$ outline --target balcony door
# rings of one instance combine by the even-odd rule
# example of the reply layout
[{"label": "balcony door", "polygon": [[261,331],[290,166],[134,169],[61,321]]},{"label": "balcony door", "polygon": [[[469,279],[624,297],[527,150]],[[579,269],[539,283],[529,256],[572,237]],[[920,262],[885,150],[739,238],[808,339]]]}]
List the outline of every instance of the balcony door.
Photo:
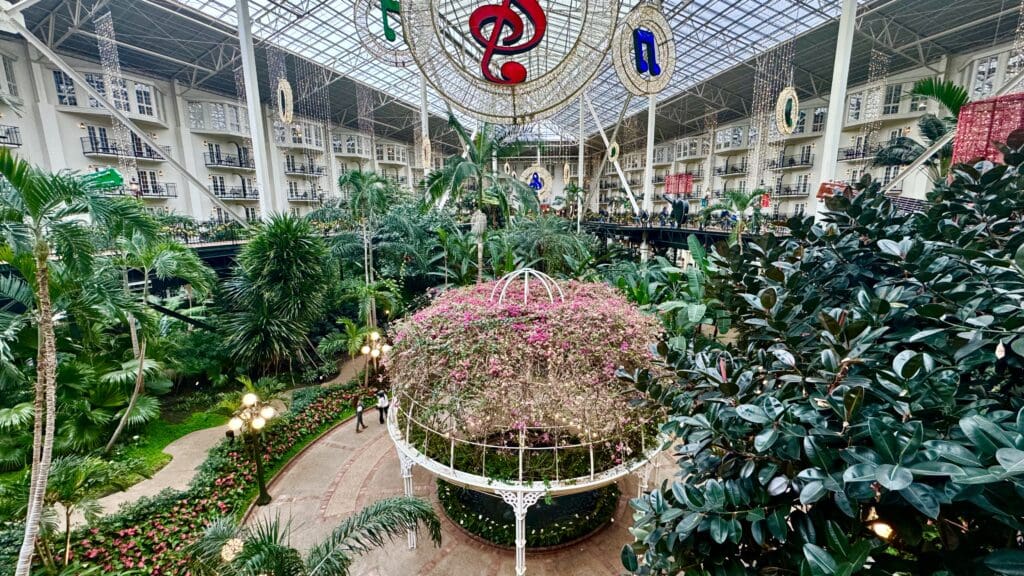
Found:
[{"label": "balcony door", "polygon": [[211,163],[219,164],[222,158],[221,153],[221,148],[220,144],[210,143],[208,141],[207,145],[208,149],[208,153]]},{"label": "balcony door", "polygon": [[153,194],[158,192],[157,175],[155,171],[139,170],[138,175],[139,190],[142,195]]},{"label": "balcony door", "polygon": [[101,152],[109,149],[109,142],[106,127],[88,126],[87,131],[89,141],[93,150]]}]

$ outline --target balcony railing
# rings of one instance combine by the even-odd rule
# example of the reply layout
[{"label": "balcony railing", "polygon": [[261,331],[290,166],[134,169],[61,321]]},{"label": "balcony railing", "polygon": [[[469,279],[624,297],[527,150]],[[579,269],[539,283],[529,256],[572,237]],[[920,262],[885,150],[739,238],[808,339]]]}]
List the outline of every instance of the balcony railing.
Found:
[{"label": "balcony railing", "polygon": [[254,161],[252,158],[233,155],[211,155],[207,153],[203,155],[206,167],[220,167],[250,170],[255,170]]},{"label": "balcony railing", "polygon": [[300,202],[322,202],[324,198],[324,195],[322,191],[290,191],[288,195],[289,201]]},{"label": "balcony railing", "polygon": [[244,187],[230,187],[225,189],[213,188],[211,189],[215,196],[222,199],[229,200],[254,201],[259,200],[259,189]]},{"label": "balcony railing", "polygon": [[806,197],[809,192],[809,186],[806,185],[802,186],[786,186],[776,189],[776,196],[781,197]]},{"label": "balcony railing", "polygon": [[291,175],[316,176],[323,176],[326,172],[325,167],[313,164],[295,164],[285,163],[285,173]]},{"label": "balcony railing", "polygon": [[813,166],[814,162],[814,155],[788,155],[769,161],[769,168],[781,170],[805,168]]},{"label": "balcony railing", "polygon": [[87,156],[132,156],[138,159],[163,161],[170,150],[170,146],[161,146],[158,151],[145,144],[138,146],[131,146],[126,150],[122,150],[116,143],[99,139],[85,137],[81,138],[83,150],[83,154]]},{"label": "balcony railing", "polygon": [[694,179],[700,179],[704,177],[704,168],[699,169],[694,171],[685,172],[682,174],[688,174]]},{"label": "balcony railing", "polygon": [[728,164],[720,166],[716,166],[715,171],[717,175],[724,176],[730,176],[746,174],[748,169],[746,163],[742,163],[740,164]]},{"label": "balcony railing", "polygon": [[152,198],[156,199],[175,198],[178,196],[175,183],[162,183],[158,182],[143,185],[135,184],[138,188],[133,190],[131,187],[123,187],[110,190],[106,192],[108,195],[123,196],[131,196],[139,198]]},{"label": "balcony railing", "polygon": [[22,144],[22,140],[20,128],[14,126],[0,125],[0,146],[9,147],[20,147]]},{"label": "balcony railing", "polygon": [[840,148],[838,152],[838,161],[847,161],[858,160],[873,157],[881,147],[875,146],[869,147],[863,146],[856,146],[852,147]]}]

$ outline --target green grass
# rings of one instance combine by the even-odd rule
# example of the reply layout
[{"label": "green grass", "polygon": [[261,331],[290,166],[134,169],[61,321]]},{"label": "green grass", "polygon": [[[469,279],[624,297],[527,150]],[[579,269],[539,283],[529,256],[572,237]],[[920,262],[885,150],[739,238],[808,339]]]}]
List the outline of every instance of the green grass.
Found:
[{"label": "green grass", "polygon": [[[213,427],[225,425],[228,419],[225,415],[206,412],[198,412],[190,415],[181,422],[169,422],[162,419],[151,423],[141,430],[129,436],[124,446],[119,450],[118,459],[136,459],[142,462],[142,470],[148,477],[170,462],[171,457],[163,452],[164,448],[175,440],[195,431]],[[139,440],[131,440],[137,435]]]}]

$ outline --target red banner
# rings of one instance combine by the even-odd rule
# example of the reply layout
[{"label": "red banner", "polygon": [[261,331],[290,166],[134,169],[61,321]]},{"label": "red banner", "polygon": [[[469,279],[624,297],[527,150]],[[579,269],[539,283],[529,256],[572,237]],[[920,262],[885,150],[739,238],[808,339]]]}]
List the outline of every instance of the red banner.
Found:
[{"label": "red banner", "polygon": [[693,175],[689,173],[681,173],[679,174],[667,175],[665,178],[665,190],[666,194],[673,194],[677,195],[682,194],[688,195],[692,193],[693,185]]}]

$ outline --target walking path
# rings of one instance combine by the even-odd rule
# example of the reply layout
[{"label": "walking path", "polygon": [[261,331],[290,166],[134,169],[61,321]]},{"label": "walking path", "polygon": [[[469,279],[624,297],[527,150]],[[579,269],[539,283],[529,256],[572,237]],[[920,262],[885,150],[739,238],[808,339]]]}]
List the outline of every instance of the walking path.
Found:
[{"label": "walking path", "polygon": [[[111,494],[98,500],[102,514],[114,513],[124,503],[134,502],[141,498],[153,496],[168,488],[184,491],[195,475],[199,466],[205,461],[208,451],[224,438],[225,430],[223,425],[193,432],[174,441],[165,447],[163,452],[171,456],[171,461],[152,476],[135,484],[123,491]],[[363,360],[358,358],[347,361],[342,367],[338,376],[323,385],[326,386],[349,381],[357,375],[363,366]],[[72,526],[85,525],[85,518],[79,511],[72,515]],[[63,514],[59,514],[60,529],[63,530]]]},{"label": "walking path", "polygon": [[[279,516],[282,522],[291,523],[291,544],[302,550],[323,539],[346,517],[375,500],[404,494],[397,454],[384,425],[379,424],[374,410],[365,415],[370,428],[357,435],[354,421],[349,421],[330,432],[291,463],[269,486],[272,502],[251,514],[249,522]],[[414,493],[432,502],[442,516],[442,546],[436,549],[421,533],[419,548],[409,551],[404,536],[377,551],[356,559],[352,576],[504,576],[514,574],[515,552],[486,545],[470,538],[441,514],[437,504],[435,477],[417,467],[414,472]],[[619,484],[624,494],[612,525],[593,537],[570,548],[552,552],[526,555],[528,572],[531,576],[585,576],[621,574],[620,553],[622,545],[633,540],[626,530],[632,516],[626,500],[636,491],[636,480],[631,478]],[[662,466],[662,477],[672,474],[669,466]],[[652,486],[662,480],[652,478]]]}]

